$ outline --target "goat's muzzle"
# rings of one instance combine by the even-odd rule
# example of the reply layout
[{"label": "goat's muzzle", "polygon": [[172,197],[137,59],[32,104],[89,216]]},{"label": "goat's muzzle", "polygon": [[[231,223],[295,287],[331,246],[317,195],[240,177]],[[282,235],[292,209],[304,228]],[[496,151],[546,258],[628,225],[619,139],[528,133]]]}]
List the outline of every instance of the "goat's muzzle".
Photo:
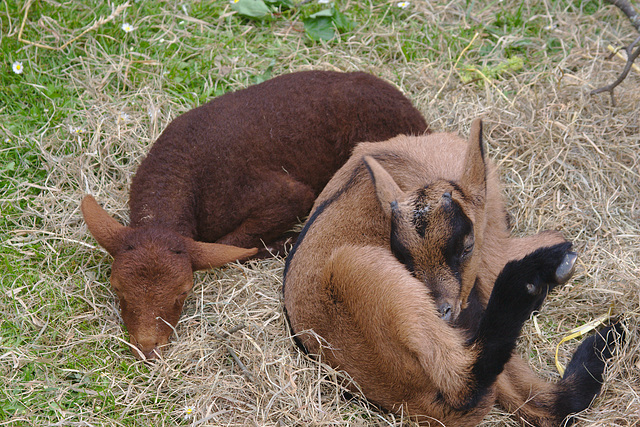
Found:
[{"label": "goat's muzzle", "polygon": [[447,303],[444,303],[438,307],[438,311],[442,319],[448,322],[451,320],[452,314],[452,308],[451,304]]},{"label": "goat's muzzle", "polygon": [[461,310],[460,304],[453,304],[453,305],[449,302],[440,302],[437,308],[437,310],[442,320],[448,323],[451,323],[456,320]]},{"label": "goat's muzzle", "polygon": [[131,342],[131,348],[132,352],[137,359],[142,360],[153,360],[157,359],[161,356],[162,352],[162,348],[163,344],[158,342],[154,339],[138,340],[132,336],[130,340]]}]

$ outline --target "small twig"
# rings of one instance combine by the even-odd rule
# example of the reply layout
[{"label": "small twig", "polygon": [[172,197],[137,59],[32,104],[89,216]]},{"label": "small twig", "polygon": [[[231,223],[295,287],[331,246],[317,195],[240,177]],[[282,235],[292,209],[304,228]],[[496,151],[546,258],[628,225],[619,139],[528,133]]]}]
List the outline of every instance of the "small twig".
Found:
[{"label": "small twig", "polygon": [[640,46],[633,50],[636,44],[640,41],[640,36],[629,45],[625,49],[627,56],[627,61],[623,70],[619,77],[612,83],[608,85],[594,90],[589,93],[593,95],[604,92],[609,92],[611,97],[612,105],[614,108],[616,104],[614,94],[614,90],[627,76],[630,71],[633,64],[635,60],[640,54]]},{"label": "small twig", "polygon": [[631,4],[626,0],[606,0],[610,3],[618,7],[629,19],[634,27],[640,32],[640,16]]},{"label": "small twig", "polygon": [[233,349],[228,344],[224,344],[227,351],[238,365],[241,369],[243,374],[248,380],[253,381],[253,376],[246,366],[242,363],[237,355]]},{"label": "small twig", "polygon": [[[613,58],[613,56],[616,56],[626,62],[628,60],[628,56],[626,54],[626,50],[622,47],[617,48],[617,49],[610,45],[608,45],[607,48],[611,53],[607,58],[609,60]],[[633,69],[639,73],[640,73],[640,68],[638,65],[634,64],[633,63],[632,68]],[[621,53],[621,49],[625,53],[623,54]]]},{"label": "small twig", "polygon": [[239,323],[239,324],[232,328],[228,331],[224,331],[220,334],[218,334],[214,332],[213,335],[217,338],[223,340],[227,338],[234,333],[239,331],[245,328],[247,326],[243,323]]},{"label": "small twig", "polygon": [[241,330],[247,326],[243,323],[241,323],[227,331],[223,331],[220,335],[214,332],[213,335],[218,339],[225,341],[225,347],[228,353],[234,360],[241,369],[243,374],[248,380],[253,381],[253,375],[248,369],[240,360],[238,356],[233,349],[227,342],[227,338],[232,334]]}]

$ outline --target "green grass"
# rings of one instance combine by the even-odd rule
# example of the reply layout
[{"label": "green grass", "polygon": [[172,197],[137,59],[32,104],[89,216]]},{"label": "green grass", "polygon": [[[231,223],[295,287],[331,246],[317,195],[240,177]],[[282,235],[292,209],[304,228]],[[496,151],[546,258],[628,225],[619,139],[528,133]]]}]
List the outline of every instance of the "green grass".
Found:
[{"label": "green grass", "polygon": [[[3,114],[16,116],[7,129],[11,134],[30,133],[47,121],[60,122],[72,111],[81,110],[84,96],[78,85],[59,83],[68,80],[66,73],[82,66],[83,59],[92,56],[97,60],[107,61],[117,58],[113,65],[117,67],[127,66],[125,79],[121,72],[107,77],[103,90],[120,96],[136,91],[154,76],[163,75],[162,89],[182,98],[193,106],[201,103],[232,88],[228,81],[231,76],[216,76],[221,68],[233,64],[240,70],[250,63],[253,75],[233,76],[246,84],[256,82],[262,74],[275,65],[276,69],[287,66],[278,61],[293,54],[299,41],[292,43],[274,35],[278,31],[298,23],[294,31],[303,31],[298,20],[317,12],[324,7],[313,2],[268,19],[254,20],[228,14],[229,10],[224,4],[196,2],[184,6],[196,23],[184,17],[184,10],[170,2],[134,2],[126,11],[126,19],[121,16],[78,39],[61,52],[43,49],[23,49],[16,36],[3,38],[0,48],[5,58],[5,70],[9,71],[11,62],[18,59],[25,63],[25,71],[21,76],[5,71],[0,82],[0,99],[6,106]],[[421,17],[391,5],[376,8],[377,15],[370,16],[368,4],[353,5],[343,13],[354,23],[354,28],[327,44],[336,46],[350,37],[400,26],[401,50],[392,49],[384,40],[373,39],[381,54],[397,60],[400,53],[407,61],[426,60],[435,61],[442,60],[442,52],[448,52],[449,61],[455,60],[477,32],[482,34],[467,56],[470,61],[478,60],[498,48],[503,49],[506,59],[516,54],[532,56],[535,64],[540,47],[531,37],[539,37],[544,23],[540,20],[525,22],[522,5],[517,10],[502,9],[486,23],[469,22],[461,29],[456,22],[435,26]],[[30,7],[24,39],[52,46],[60,46],[63,42],[51,36],[54,29],[64,38],[75,36],[98,19],[109,15],[110,10],[104,2],[81,4],[72,1],[69,7],[61,8],[47,2],[36,2]],[[1,18],[3,28],[19,26],[21,22],[19,5],[11,3]],[[499,36],[513,35],[514,42],[502,47],[497,45]],[[137,29],[126,35],[120,27],[125,20]],[[45,26],[51,29],[51,33],[34,24],[38,17],[46,17]],[[310,48],[320,43],[304,37],[303,43]],[[467,13],[478,13],[479,4],[469,5]],[[318,59],[312,53],[308,60]],[[551,42],[547,49],[554,49]]]}]

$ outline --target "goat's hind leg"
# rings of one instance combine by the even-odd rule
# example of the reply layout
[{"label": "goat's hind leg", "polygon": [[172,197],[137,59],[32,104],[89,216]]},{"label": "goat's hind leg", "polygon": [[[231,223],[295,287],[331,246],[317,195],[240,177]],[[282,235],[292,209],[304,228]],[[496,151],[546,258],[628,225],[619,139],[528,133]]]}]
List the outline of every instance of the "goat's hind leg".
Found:
[{"label": "goat's hind leg", "polygon": [[[599,392],[606,360],[611,357],[616,337],[622,330],[621,325],[613,325],[603,329],[597,334],[585,340],[575,352],[562,380],[556,384],[548,383],[536,377],[525,361],[518,356],[511,357],[497,381],[497,397],[500,404],[506,409],[514,412],[528,423],[539,426],[557,426],[569,415],[585,409]],[[565,283],[572,276],[576,255],[569,251],[570,243],[565,243],[536,250],[519,261],[512,261],[507,264],[496,282],[492,296],[496,293],[498,286],[506,287],[502,278],[511,276],[515,282],[526,283],[527,290],[532,290],[540,296],[533,303],[532,309],[538,309],[549,291],[559,284]],[[539,273],[530,274],[534,265]],[[504,313],[502,322],[509,322]],[[502,304],[511,304],[506,298]],[[504,333],[493,331],[503,336]],[[549,285],[545,290],[544,284]]]},{"label": "goat's hind leg", "polygon": [[[601,389],[606,361],[612,357],[616,345],[624,340],[624,329],[621,323],[617,322],[600,330],[595,334],[584,340],[575,352],[561,380],[558,385],[559,389],[555,402],[555,412],[562,418],[587,408],[591,402],[599,393]],[[569,417],[570,422],[574,421]]]},{"label": "goat's hind leg", "polygon": [[514,355],[507,364],[503,373],[497,379],[497,398],[500,405],[506,410],[512,412],[523,420],[525,424],[546,427],[558,426],[566,419],[566,424],[572,423],[572,419],[567,417],[587,408],[593,399],[600,392],[605,361],[611,357],[616,343],[622,340],[624,335],[621,324],[617,323],[601,330],[584,341],[575,352],[562,380],[557,383],[546,382],[538,377],[521,357]]}]

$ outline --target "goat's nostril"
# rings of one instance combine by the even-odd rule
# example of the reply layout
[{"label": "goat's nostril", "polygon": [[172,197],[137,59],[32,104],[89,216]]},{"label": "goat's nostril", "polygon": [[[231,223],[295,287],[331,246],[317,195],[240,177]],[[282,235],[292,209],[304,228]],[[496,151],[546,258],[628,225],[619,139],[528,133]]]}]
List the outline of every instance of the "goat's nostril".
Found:
[{"label": "goat's nostril", "polygon": [[153,350],[145,351],[143,353],[144,355],[146,360],[154,360],[159,358],[160,356],[160,351],[158,347],[157,346],[152,349]]},{"label": "goat's nostril", "polygon": [[438,309],[438,310],[443,320],[448,321],[451,319],[452,313],[452,306],[448,303],[443,303]]},{"label": "goat's nostril", "polygon": [[135,357],[142,360],[152,360],[160,358],[162,353],[161,349],[161,345],[160,341],[156,341],[153,339],[137,339],[132,336],[131,342],[135,343],[135,347],[131,349]]}]

